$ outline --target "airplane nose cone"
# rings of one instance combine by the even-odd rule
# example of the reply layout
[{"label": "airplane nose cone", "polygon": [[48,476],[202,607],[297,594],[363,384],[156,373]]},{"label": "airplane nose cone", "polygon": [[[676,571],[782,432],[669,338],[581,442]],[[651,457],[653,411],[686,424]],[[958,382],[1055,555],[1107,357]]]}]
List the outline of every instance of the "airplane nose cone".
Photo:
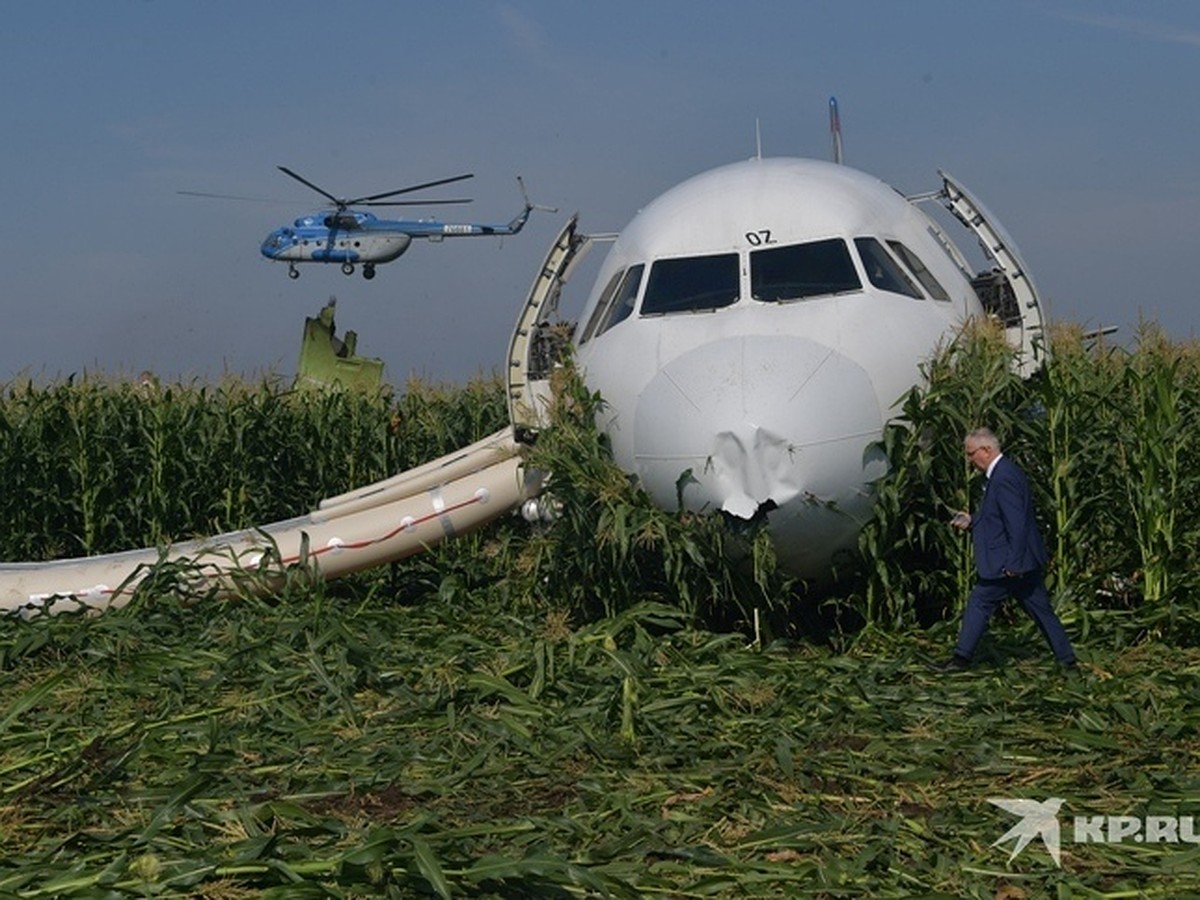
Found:
[{"label": "airplane nose cone", "polygon": [[797,336],[752,335],[727,338],[705,344],[677,357],[659,371],[639,397],[634,422],[635,467],[645,487],[661,506],[675,508],[680,497],[689,510],[722,510],[743,520],[765,512],[781,563],[799,574],[827,570],[830,553],[852,543],[870,508],[869,483],[887,471],[881,452],[868,447],[882,434],[883,414],[868,373],[851,359],[818,342]]}]

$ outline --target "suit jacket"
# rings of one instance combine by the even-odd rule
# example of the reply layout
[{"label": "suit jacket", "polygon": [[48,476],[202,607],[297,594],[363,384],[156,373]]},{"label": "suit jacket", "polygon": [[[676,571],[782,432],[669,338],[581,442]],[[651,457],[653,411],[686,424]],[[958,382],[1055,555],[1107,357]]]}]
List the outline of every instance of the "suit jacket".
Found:
[{"label": "suit jacket", "polygon": [[972,515],[971,528],[976,569],[981,579],[1003,579],[1007,573],[1023,574],[1045,566],[1047,559],[1046,549],[1037,525],[1032,497],[1027,477],[1021,469],[1006,456],[1001,456],[994,467],[977,510]]}]

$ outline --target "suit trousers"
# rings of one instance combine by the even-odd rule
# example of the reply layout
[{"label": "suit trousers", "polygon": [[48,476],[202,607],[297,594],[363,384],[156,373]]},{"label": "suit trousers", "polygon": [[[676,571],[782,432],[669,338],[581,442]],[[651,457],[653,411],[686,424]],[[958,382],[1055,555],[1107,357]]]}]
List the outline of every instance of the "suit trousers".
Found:
[{"label": "suit trousers", "polygon": [[996,579],[979,579],[968,598],[954,654],[967,660],[971,659],[997,608],[1009,596],[1016,598],[1035,623],[1050,647],[1058,663],[1067,664],[1075,662],[1075,654],[1061,622],[1053,610],[1041,571],[1035,570],[1019,576]]}]

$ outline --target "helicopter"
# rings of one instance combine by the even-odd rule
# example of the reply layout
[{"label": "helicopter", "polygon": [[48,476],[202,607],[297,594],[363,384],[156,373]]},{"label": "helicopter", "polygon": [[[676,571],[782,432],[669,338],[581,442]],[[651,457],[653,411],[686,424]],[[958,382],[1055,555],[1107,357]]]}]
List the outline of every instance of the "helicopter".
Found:
[{"label": "helicopter", "polygon": [[[534,209],[555,210],[530,203],[522,178],[517,178],[525,202],[521,211],[505,224],[445,223],[432,219],[383,219],[358,207],[459,204],[472,202],[468,199],[394,200],[397,196],[463,181],[475,177],[471,172],[380,193],[351,198],[339,198],[286,166],[277,166],[280,171],[323,196],[330,202],[331,207],[295,219],[293,223],[273,230],[261,243],[260,252],[266,259],[287,263],[289,278],[299,278],[298,263],[339,263],[344,274],[352,275],[361,264],[363,277],[368,280],[375,278],[377,265],[393,261],[406,252],[415,237],[439,242],[447,237],[491,236],[515,235],[520,232]],[[240,200],[255,199],[181,190],[184,195]]]},{"label": "helicopter", "polygon": [[327,198],[334,207],[296,219],[292,224],[273,230],[261,244],[260,251],[267,259],[288,263],[288,276],[293,279],[299,278],[298,262],[339,263],[344,274],[353,275],[357,264],[361,264],[363,278],[374,279],[376,265],[399,259],[416,237],[438,242],[448,237],[515,235],[521,231],[535,205],[530,202],[522,179],[517,177],[525,202],[521,211],[506,224],[445,223],[432,219],[380,219],[375,214],[351,207],[445,204],[466,203],[467,199],[415,200],[389,200],[399,195],[458,182],[474,177],[471,173],[454,176],[386,192],[353,198],[339,198],[285,166],[277,166],[282,172]]}]

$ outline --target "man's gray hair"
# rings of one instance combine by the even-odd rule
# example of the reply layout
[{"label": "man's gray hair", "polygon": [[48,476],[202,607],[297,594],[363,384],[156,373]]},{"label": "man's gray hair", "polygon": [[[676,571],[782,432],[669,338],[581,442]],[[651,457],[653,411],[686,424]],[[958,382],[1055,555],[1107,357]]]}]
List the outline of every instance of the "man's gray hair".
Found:
[{"label": "man's gray hair", "polygon": [[1000,452],[1001,446],[999,440],[991,429],[984,427],[979,427],[968,432],[964,439],[964,444],[968,441],[973,441],[982,447],[988,447]]}]

